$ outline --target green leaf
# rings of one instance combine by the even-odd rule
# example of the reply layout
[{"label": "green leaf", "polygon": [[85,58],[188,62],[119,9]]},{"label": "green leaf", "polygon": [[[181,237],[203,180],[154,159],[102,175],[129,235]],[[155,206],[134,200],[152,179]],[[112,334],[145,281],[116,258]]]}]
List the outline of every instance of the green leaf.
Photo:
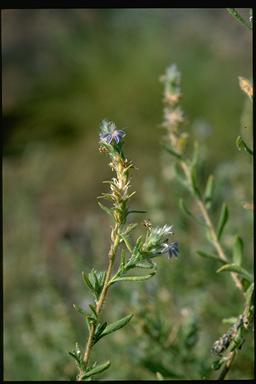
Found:
[{"label": "green leaf", "polygon": [[151,272],[149,275],[137,276],[127,276],[115,278],[115,279],[111,281],[111,284],[117,281],[141,281],[146,280],[150,278],[157,273],[155,272],[157,271],[155,271]]},{"label": "green leaf", "polygon": [[98,316],[96,310],[95,306],[93,304],[89,304],[89,306],[95,317],[97,319]]},{"label": "green leaf", "polygon": [[113,214],[112,209],[109,208],[104,205],[98,201],[98,205],[108,214],[111,216],[113,216]]},{"label": "green leaf", "polygon": [[222,234],[225,226],[227,222],[229,215],[228,209],[226,203],[223,203],[222,207],[219,221],[217,229],[217,237],[219,241],[220,239]]},{"label": "green leaf", "polygon": [[126,262],[126,251],[123,249],[122,248],[121,255],[121,271],[123,271],[123,268]]},{"label": "green leaf", "polygon": [[243,17],[240,14],[235,8],[226,8],[227,10],[237,21],[248,29],[250,30],[252,29],[252,25],[245,21]]},{"label": "green leaf", "polygon": [[138,223],[132,223],[134,224],[129,224],[125,230],[122,234],[123,235],[127,235],[132,231],[138,226]]},{"label": "green leaf", "polygon": [[254,283],[252,283],[246,291],[245,295],[246,299],[246,306],[250,307],[252,301],[254,289]]},{"label": "green leaf", "polygon": [[186,206],[182,197],[181,199],[180,197],[179,201],[179,205],[180,209],[183,213],[185,215],[191,217],[193,217],[193,215],[191,211],[189,211],[189,210]]},{"label": "green leaf", "polygon": [[253,153],[253,150],[250,149],[242,138],[241,136],[238,136],[236,140],[236,145],[239,151],[243,150],[250,154],[252,157]]},{"label": "green leaf", "polygon": [[164,149],[170,154],[173,156],[178,159],[182,159],[182,156],[170,147],[165,145],[164,144]]},{"label": "green leaf", "polygon": [[172,369],[169,363],[168,367],[163,364],[162,359],[159,359],[159,361],[155,360],[151,357],[145,358],[141,360],[141,364],[148,370],[156,374],[156,372],[160,372],[159,373],[167,378],[171,378],[184,379],[184,375]]},{"label": "green leaf", "polygon": [[129,252],[132,253],[132,248],[130,243],[128,237],[123,234],[120,234],[120,236],[124,242]]},{"label": "green leaf", "polygon": [[195,196],[199,198],[201,197],[201,193],[198,186],[197,179],[197,171],[196,164],[195,164],[190,168],[191,176],[192,190]]},{"label": "green leaf", "polygon": [[176,178],[179,182],[186,190],[189,189],[188,181],[187,180],[184,176],[183,170],[181,170],[180,164],[177,162],[176,161],[173,165],[173,170]]},{"label": "green leaf", "polygon": [[88,316],[87,312],[81,307],[79,305],[75,304],[73,304],[74,309],[81,314],[86,317]]},{"label": "green leaf", "polygon": [[233,262],[236,264],[241,265],[242,261],[244,245],[243,240],[238,236],[236,236],[236,238],[233,249]]},{"label": "green leaf", "polygon": [[91,376],[102,372],[109,368],[110,364],[111,365],[110,361],[108,361],[106,362],[96,366],[95,368],[91,369],[84,373],[83,377],[82,375],[82,380],[87,378]]},{"label": "green leaf", "polygon": [[133,213],[147,213],[147,211],[143,210],[129,210],[127,214],[127,215]]},{"label": "green leaf", "polygon": [[231,318],[226,318],[222,319],[222,322],[225,324],[229,324],[233,325],[237,320],[237,318],[235,317],[229,317]]},{"label": "green leaf", "polygon": [[93,345],[94,345],[100,340],[102,333],[107,326],[107,322],[105,322],[101,324],[98,324],[96,328],[94,337],[93,338]]},{"label": "green leaf", "polygon": [[137,263],[136,264],[135,266],[140,268],[149,269],[153,268],[154,267],[154,263],[150,260],[143,260],[145,261],[141,261]]},{"label": "green leaf", "polygon": [[124,327],[130,321],[133,316],[133,314],[131,314],[124,317],[119,320],[108,325],[106,327],[104,330],[101,334],[100,338],[112,333]]},{"label": "green leaf", "polygon": [[194,142],[194,147],[193,156],[191,162],[191,166],[190,164],[191,169],[197,166],[199,159],[199,145],[197,141]]},{"label": "green leaf", "polygon": [[210,175],[208,178],[206,185],[204,196],[204,199],[207,209],[211,209],[210,208],[212,204],[213,195],[214,183],[214,179],[213,175]]},{"label": "green leaf", "polygon": [[78,356],[73,352],[68,352],[71,357],[74,358],[74,359],[80,368],[80,360]]},{"label": "green leaf", "polygon": [[217,255],[213,254],[203,251],[197,250],[196,253],[200,256],[205,258],[209,258],[215,260],[224,264],[226,264],[226,262],[218,257]]},{"label": "green leaf", "polygon": [[221,360],[222,359],[218,359],[214,361],[213,360],[212,366],[211,366],[213,370],[218,370],[221,366],[223,363]]},{"label": "green leaf", "polygon": [[85,272],[82,272],[82,277],[85,284],[86,285],[88,286],[90,290],[94,293],[94,288],[90,281]]},{"label": "green leaf", "polygon": [[217,273],[222,272],[227,272],[225,271],[237,273],[250,282],[252,282],[253,279],[250,273],[249,273],[243,268],[240,265],[236,264],[227,264],[223,266],[216,271]]},{"label": "green leaf", "polygon": [[83,361],[81,352],[81,348],[80,348],[78,343],[76,342],[75,346],[75,350],[71,352],[68,352],[70,356],[74,358],[79,368],[83,367]]},{"label": "green leaf", "polygon": [[201,225],[206,226],[208,225],[203,221],[194,216],[194,214],[190,211],[189,210],[186,206],[183,199],[181,197],[179,200],[179,205],[180,209],[183,213],[185,215],[192,218],[194,220]]}]

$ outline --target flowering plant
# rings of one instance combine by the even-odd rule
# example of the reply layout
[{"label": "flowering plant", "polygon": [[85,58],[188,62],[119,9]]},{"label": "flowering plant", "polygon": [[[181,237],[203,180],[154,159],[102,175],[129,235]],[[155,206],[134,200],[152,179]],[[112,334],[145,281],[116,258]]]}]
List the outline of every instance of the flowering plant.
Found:
[{"label": "flowering plant", "polygon": [[[151,259],[163,254],[168,254],[170,259],[173,255],[177,257],[179,251],[177,242],[169,242],[169,237],[174,235],[173,226],[166,225],[154,228],[148,220],[145,224],[147,229],[146,234],[139,236],[133,246],[131,240],[131,232],[137,227],[138,223],[127,223],[127,216],[133,213],[142,213],[146,211],[135,211],[129,209],[129,202],[136,192],[130,192],[130,181],[129,171],[134,168],[133,163],[126,158],[123,151],[125,132],[117,129],[115,123],[104,120],[101,125],[99,147],[100,152],[105,153],[110,157],[109,167],[115,172],[115,176],[109,181],[105,181],[110,187],[110,191],[98,197],[113,203],[110,207],[98,202],[99,206],[111,217],[114,223],[111,230],[111,244],[108,256],[108,265],[106,271],[98,271],[94,269],[87,275],[83,272],[83,279],[85,284],[90,290],[94,298],[93,302],[89,306],[89,311],[75,305],[75,309],[86,319],[88,330],[88,337],[86,346],[83,352],[77,342],[75,350],[69,353],[77,363],[78,370],[77,381],[88,380],[109,368],[110,360],[99,364],[97,362],[91,363],[91,355],[93,347],[104,337],[124,327],[132,318],[134,314],[129,314],[110,324],[101,318],[102,310],[111,286],[119,281],[144,281],[156,274],[156,263]],[[140,275],[126,274],[130,271],[139,268],[150,270],[148,274]],[[115,261],[118,265],[114,272]]]}]

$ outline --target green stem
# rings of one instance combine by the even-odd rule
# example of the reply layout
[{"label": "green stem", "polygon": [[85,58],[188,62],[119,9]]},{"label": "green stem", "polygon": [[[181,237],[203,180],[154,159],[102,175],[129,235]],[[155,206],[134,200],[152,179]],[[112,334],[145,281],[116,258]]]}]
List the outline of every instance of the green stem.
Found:
[{"label": "green stem", "polygon": [[227,361],[226,362],[218,377],[217,376],[217,380],[224,380],[230,369],[236,354],[236,350],[230,352],[230,354]]},{"label": "green stem", "polygon": [[[98,301],[96,305],[96,311],[97,315],[99,315],[103,307],[108,292],[109,286],[109,281],[110,281],[115,258],[120,242],[120,224],[117,223],[114,228],[112,233],[113,235],[113,241],[109,253],[109,261],[105,279],[103,287]],[[85,368],[87,367],[91,353],[93,345],[93,339],[95,334],[96,324],[92,323],[90,327],[88,339],[85,350],[84,357],[84,362]]]}]

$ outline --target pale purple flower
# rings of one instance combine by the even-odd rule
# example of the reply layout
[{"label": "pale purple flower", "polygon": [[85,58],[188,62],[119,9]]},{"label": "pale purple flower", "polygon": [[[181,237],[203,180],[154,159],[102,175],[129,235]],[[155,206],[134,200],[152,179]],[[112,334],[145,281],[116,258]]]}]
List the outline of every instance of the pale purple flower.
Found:
[{"label": "pale purple flower", "polygon": [[118,144],[123,138],[126,134],[123,130],[117,130],[117,128],[116,126],[113,122],[109,122],[105,120],[103,120],[101,126],[100,141],[102,142],[106,142],[110,144],[113,140]]}]

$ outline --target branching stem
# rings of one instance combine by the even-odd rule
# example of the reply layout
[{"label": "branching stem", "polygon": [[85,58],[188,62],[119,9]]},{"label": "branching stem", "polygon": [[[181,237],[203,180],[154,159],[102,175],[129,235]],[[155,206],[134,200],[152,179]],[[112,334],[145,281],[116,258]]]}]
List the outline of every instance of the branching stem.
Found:
[{"label": "branching stem", "polygon": [[[228,262],[228,260],[222,247],[218,239],[214,226],[212,222],[205,204],[202,199],[196,197],[196,201],[199,208],[207,225],[211,235],[212,241],[212,243],[220,259],[226,262]],[[185,161],[180,160],[180,165],[190,185],[192,185],[191,174],[188,166]],[[233,271],[231,274],[237,288],[243,292],[243,287],[240,280],[237,275]]]}]

